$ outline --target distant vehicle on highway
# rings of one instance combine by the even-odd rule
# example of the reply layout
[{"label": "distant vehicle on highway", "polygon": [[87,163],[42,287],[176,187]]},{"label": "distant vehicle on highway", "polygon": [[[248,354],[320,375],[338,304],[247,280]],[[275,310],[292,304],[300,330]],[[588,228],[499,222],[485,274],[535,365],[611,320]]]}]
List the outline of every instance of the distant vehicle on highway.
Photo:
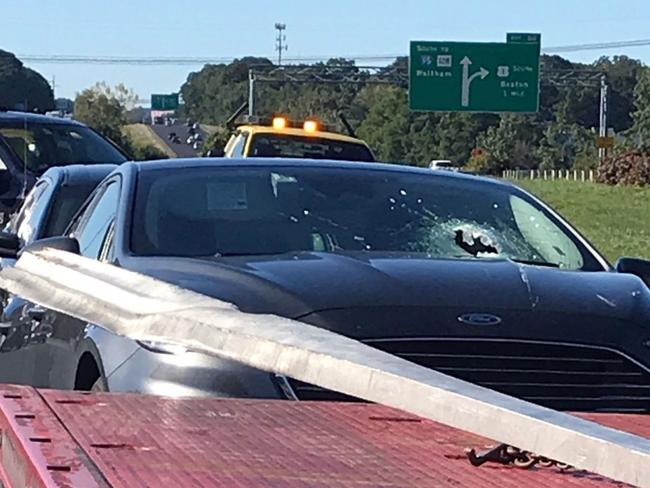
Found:
[{"label": "distant vehicle on highway", "polygon": [[247,124],[238,126],[224,148],[224,157],[231,158],[265,158],[270,157],[362,161],[371,162],[375,159],[368,145],[360,139],[328,131],[315,120],[308,120],[300,124],[293,123],[285,117],[276,117],[272,119],[257,119],[255,124]]},{"label": "distant vehicle on highway", "polygon": [[0,213],[5,215],[4,221],[12,213],[35,183],[37,178],[50,167],[84,163],[88,164],[105,163],[118,164],[127,160],[126,155],[115,145],[88,127],[78,122],[59,117],[51,117],[29,113],[0,111]]},{"label": "distant vehicle on highway", "polygon": [[458,171],[461,169],[454,165],[451,161],[447,160],[432,160],[429,164],[429,168],[432,169],[439,170]]},{"label": "distant vehicle on highway", "polygon": [[[276,314],[338,332],[426,367],[555,409],[593,411],[649,411],[650,367],[650,262],[624,258],[614,270],[588,242],[543,203],[510,184],[456,173],[393,165],[288,159],[235,161],[202,159],[123,164],[107,177],[88,199],[64,236],[31,245],[55,247],[151,276],[235,304],[245,312]],[[113,334],[100,327],[48,310],[29,318],[19,314],[4,326],[29,330],[32,338],[20,344],[26,355],[17,362],[0,362],[0,382],[24,382],[55,388],[103,389],[171,395],[209,395],[304,399],[341,399],[340,395],[220,358],[203,355],[169,344],[133,341]],[[1,253],[16,256],[15,241],[5,235]]]}]

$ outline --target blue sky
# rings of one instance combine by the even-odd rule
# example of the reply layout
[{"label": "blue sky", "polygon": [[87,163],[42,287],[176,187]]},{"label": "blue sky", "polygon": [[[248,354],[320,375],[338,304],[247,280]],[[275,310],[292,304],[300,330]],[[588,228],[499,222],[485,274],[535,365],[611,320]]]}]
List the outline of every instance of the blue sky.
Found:
[{"label": "blue sky", "polygon": [[[506,32],[541,32],[543,47],[650,38],[650,0],[329,0],[325,2],[285,0],[249,0],[245,1],[199,0],[186,1],[102,0],[0,0],[1,14],[0,48],[19,54],[47,55],[54,54],[144,57],[240,57],[244,55],[274,56],[274,22],[287,23],[288,57],[381,55],[407,53],[409,39],[492,41],[504,41]],[[97,81],[112,83],[124,82],[146,98],[152,92],[168,93],[177,90],[191,71],[199,70],[202,66],[122,66],[27,63],[48,78],[56,77],[57,96],[74,97],[75,93]],[[632,47],[616,50],[572,53],[564,55],[575,61],[591,61],[603,54],[628,54],[650,64],[650,47]]]}]

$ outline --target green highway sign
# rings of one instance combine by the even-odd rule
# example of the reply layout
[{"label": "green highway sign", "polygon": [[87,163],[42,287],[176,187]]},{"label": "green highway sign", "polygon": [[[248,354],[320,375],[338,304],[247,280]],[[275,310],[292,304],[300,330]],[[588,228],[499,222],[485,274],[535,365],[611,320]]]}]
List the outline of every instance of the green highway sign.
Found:
[{"label": "green highway sign", "polygon": [[507,33],[507,43],[519,43],[534,44],[541,45],[541,34],[519,33]]},{"label": "green highway sign", "polygon": [[174,110],[178,108],[179,104],[179,93],[175,93],[171,94],[151,94],[151,110]]},{"label": "green highway sign", "polygon": [[537,112],[539,103],[539,61],[541,36],[537,34],[508,34],[507,43],[480,43],[412,41],[410,47],[409,108],[414,111],[520,112]]}]

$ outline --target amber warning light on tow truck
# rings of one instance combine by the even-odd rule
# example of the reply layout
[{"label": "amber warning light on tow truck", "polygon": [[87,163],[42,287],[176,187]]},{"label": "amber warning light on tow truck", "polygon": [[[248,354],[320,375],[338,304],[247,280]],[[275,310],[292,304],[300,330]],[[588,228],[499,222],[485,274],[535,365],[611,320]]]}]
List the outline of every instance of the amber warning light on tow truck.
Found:
[{"label": "amber warning light on tow truck", "polygon": [[274,129],[283,129],[287,127],[287,119],[284,117],[274,117],[272,123]]},{"label": "amber warning light on tow truck", "polygon": [[316,121],[312,120],[306,120],[303,125],[303,129],[307,132],[316,132],[318,129],[318,124]]}]

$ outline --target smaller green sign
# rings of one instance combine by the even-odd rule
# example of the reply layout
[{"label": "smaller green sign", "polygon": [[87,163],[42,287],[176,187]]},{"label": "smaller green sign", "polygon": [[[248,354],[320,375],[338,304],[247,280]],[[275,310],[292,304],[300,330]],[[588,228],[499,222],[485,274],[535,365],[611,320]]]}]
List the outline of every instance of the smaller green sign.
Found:
[{"label": "smaller green sign", "polygon": [[151,106],[152,110],[174,110],[178,108],[179,104],[179,93],[175,93],[171,94],[151,94]]},{"label": "smaller green sign", "polygon": [[541,34],[519,33],[507,33],[507,43],[528,44],[532,44],[541,45]]}]

